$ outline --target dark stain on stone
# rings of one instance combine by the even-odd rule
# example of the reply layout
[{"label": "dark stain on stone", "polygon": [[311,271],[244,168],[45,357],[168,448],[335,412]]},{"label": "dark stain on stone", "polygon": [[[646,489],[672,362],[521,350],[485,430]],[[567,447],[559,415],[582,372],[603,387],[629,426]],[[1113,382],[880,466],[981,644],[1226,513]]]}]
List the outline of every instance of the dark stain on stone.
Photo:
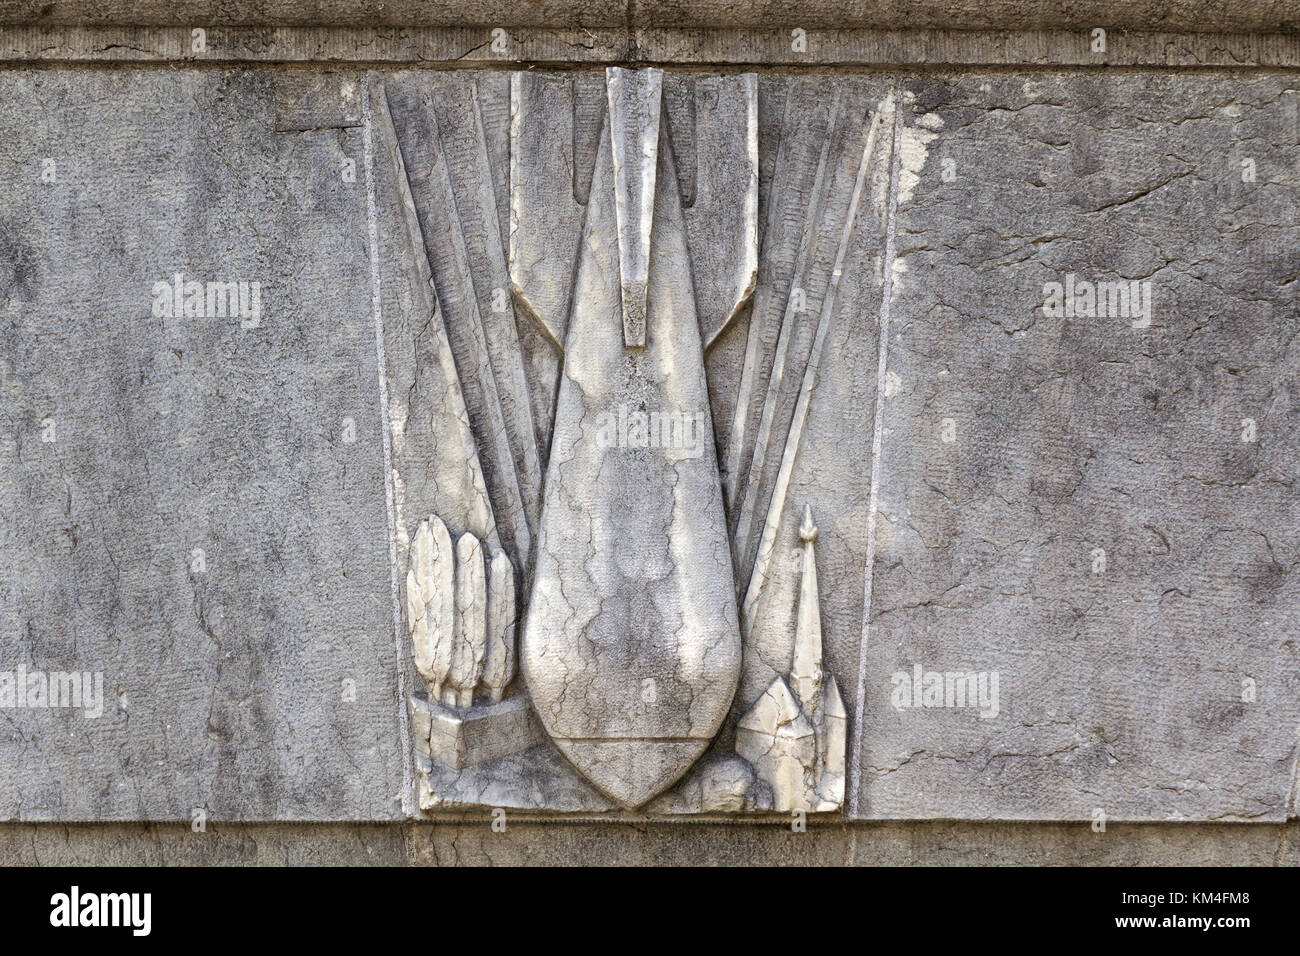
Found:
[{"label": "dark stain on stone", "polygon": [[1276,603],[1284,586],[1287,572],[1283,566],[1274,561],[1263,561],[1254,563],[1244,577],[1244,583],[1252,601],[1260,605],[1271,605]]},{"label": "dark stain on stone", "polygon": [[30,302],[34,300],[39,286],[39,276],[36,264],[36,255],[30,246],[15,234],[11,228],[0,224],[0,304],[5,304],[15,298]]},{"label": "dark stain on stone", "polygon": [[955,85],[952,81],[937,77],[923,76],[907,79],[902,85],[904,90],[915,94],[915,100],[910,106],[911,111],[917,115],[940,111],[957,97]]},{"label": "dark stain on stone", "polygon": [[1229,733],[1247,714],[1247,705],[1240,701],[1231,701],[1227,702],[1209,702],[1200,707],[1194,712],[1193,720],[1197,728],[1223,734]]}]

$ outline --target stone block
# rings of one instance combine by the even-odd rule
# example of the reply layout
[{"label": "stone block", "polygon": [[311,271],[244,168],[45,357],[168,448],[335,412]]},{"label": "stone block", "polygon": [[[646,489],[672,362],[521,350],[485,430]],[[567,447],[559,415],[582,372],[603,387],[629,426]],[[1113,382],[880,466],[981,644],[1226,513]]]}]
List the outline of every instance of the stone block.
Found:
[{"label": "stone block", "polygon": [[415,693],[410,699],[413,732],[419,752],[454,770],[494,761],[529,749],[542,743],[545,737],[532,714],[527,699],[520,697],[463,708],[452,708],[430,701],[425,693]]},{"label": "stone block", "polygon": [[[1300,238],[1292,112],[1283,78],[1266,76],[1052,74],[1027,77],[989,74],[907,81],[872,586],[856,813],[874,818],[1189,820],[1285,820],[1294,779],[1300,706],[1300,366],[1296,285]],[[942,689],[928,702],[912,693],[915,666],[937,675],[979,675],[1000,700],[962,707]],[[1087,306],[1083,283],[1137,283],[1150,310]],[[1051,302],[1073,284],[1078,300],[1071,314],[1057,314]]]}]

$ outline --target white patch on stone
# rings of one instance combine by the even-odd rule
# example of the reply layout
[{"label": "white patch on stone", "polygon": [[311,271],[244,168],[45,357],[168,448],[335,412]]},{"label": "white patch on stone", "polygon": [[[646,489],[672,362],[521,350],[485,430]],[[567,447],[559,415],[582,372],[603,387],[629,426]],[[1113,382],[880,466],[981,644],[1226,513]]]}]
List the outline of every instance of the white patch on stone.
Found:
[{"label": "white patch on stone", "polygon": [[898,203],[904,203],[911,199],[927,157],[929,144],[938,138],[938,129],[942,127],[942,119],[936,114],[930,113],[922,117],[916,122],[921,125],[905,126],[901,129],[898,146],[900,159],[900,169],[898,189]]},{"label": "white patch on stone", "polygon": [[405,402],[394,399],[389,401],[389,418],[393,449],[395,456],[403,453],[405,446],[405,432],[409,408]]},{"label": "white patch on stone", "polygon": [[897,257],[894,261],[892,278],[891,295],[896,295],[898,291],[903,288],[903,275],[907,270],[907,264],[906,259],[902,257]]},{"label": "white patch on stone", "polygon": [[393,468],[391,472],[393,480],[395,527],[397,541],[400,549],[404,552],[410,548],[411,538],[403,519],[405,500],[405,492],[406,486],[398,469]]}]

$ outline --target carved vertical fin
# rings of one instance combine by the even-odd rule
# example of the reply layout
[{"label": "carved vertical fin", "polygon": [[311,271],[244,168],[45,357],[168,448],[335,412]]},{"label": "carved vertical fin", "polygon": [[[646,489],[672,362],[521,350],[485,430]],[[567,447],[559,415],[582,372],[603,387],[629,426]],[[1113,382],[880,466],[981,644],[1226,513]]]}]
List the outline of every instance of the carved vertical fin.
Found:
[{"label": "carved vertical fin", "polygon": [[[700,285],[710,282],[708,275],[744,277],[747,281],[732,286],[743,291],[734,297],[734,308],[724,312],[721,295],[713,306],[701,307],[702,334],[706,339],[706,361],[716,441],[729,507],[733,504],[730,494],[733,480],[725,471],[731,461],[729,446],[750,333],[761,289],[762,264],[767,231],[770,227],[773,172],[782,141],[782,123],[789,84],[785,78],[769,77],[761,82],[755,75],[750,86],[755,115],[752,155],[757,165],[757,188],[745,198],[753,205],[753,216],[744,216],[746,223],[752,222],[752,242],[746,250],[753,268],[741,266],[744,256],[737,254],[735,263],[725,264],[720,260],[710,261],[702,271],[693,264]],[[734,143],[738,125],[733,117],[725,136],[723,130],[700,128],[697,137],[702,154],[711,152],[708,139],[727,139]],[[719,121],[724,115],[709,116],[707,84],[697,108],[697,125]],[[697,197],[697,205],[703,207],[709,204],[709,194]],[[734,200],[725,215],[735,216],[739,203]],[[736,84],[741,78],[719,77],[719,81]],[[699,212],[693,209],[688,214],[702,223]],[[737,234],[734,229],[730,233],[733,243]]]},{"label": "carved vertical fin", "polygon": [[431,699],[439,699],[450,670],[454,629],[453,551],[450,536],[445,524],[435,515],[431,515],[420,524],[413,541],[407,577],[407,615],[415,663],[418,671],[428,686]]},{"label": "carved vertical fin", "polygon": [[[451,165],[468,162],[465,155],[475,150],[460,137],[450,135],[446,144],[425,82],[389,85],[388,96],[435,287],[455,362],[497,523],[509,549],[522,564],[531,554],[530,500],[540,501],[540,464],[527,445],[534,440],[526,395],[521,399],[514,369],[519,360],[518,349],[497,335],[505,331],[486,329],[472,275],[471,252],[456,199]],[[481,234],[475,234],[475,249],[484,246]],[[495,225],[495,211],[485,219]],[[469,105],[477,111],[469,88]],[[487,195],[480,189],[476,198],[481,201]]]},{"label": "carved vertical fin", "polygon": [[[542,472],[527,378],[517,330],[492,171],[490,164],[488,138],[481,111],[479,84],[492,80],[460,76],[440,78],[440,87],[427,103],[437,123],[438,138],[455,207],[451,224],[463,247],[464,289],[475,297],[476,310],[466,308],[467,317],[479,320],[497,405],[506,434],[529,536],[534,533],[540,516]],[[521,566],[527,566],[528,551],[517,551]]]},{"label": "carved vertical fin", "polygon": [[546,333],[556,350],[562,352],[569,312],[577,256],[585,213],[584,205],[574,198],[574,82],[568,75],[525,72],[511,74],[511,138],[509,256],[510,274],[515,295],[529,315]]},{"label": "carved vertical fin", "polygon": [[697,121],[696,116],[697,80],[692,74],[666,73],[663,80],[663,112],[666,120],[681,197],[683,209],[688,211],[695,202],[698,170],[696,143]]},{"label": "carved vertical fin", "polygon": [[733,556],[738,567],[750,568],[754,559],[753,549],[757,511],[764,505],[759,496],[773,434],[776,411],[776,399],[780,395],[797,326],[806,305],[807,279],[823,220],[827,197],[833,178],[832,146],[842,99],[838,93],[833,98],[826,131],[820,151],[788,296],[776,330],[777,334],[766,371],[764,397],[756,429],[745,437],[746,464],[737,492],[738,507],[734,511]]},{"label": "carved vertical fin", "polygon": [[[540,458],[547,461],[572,293],[586,212],[574,189],[580,163],[575,145],[576,125],[575,85],[581,82],[576,75],[516,72],[510,78],[510,196],[508,238],[510,279],[515,300],[522,315],[518,324],[531,391]],[[597,75],[599,100],[604,101],[603,78]],[[596,113],[597,125],[603,110]],[[589,185],[591,166],[586,173]]]},{"label": "carved vertical fin", "polygon": [[502,243],[502,256],[508,256],[507,241],[509,233],[510,207],[509,203],[510,173],[511,96],[510,77],[505,74],[486,71],[475,76],[475,82],[493,191],[497,206],[499,237]]},{"label": "carved vertical fin", "polygon": [[752,457],[753,443],[761,412],[760,399],[766,388],[781,321],[789,301],[803,239],[811,212],[834,95],[824,83],[802,78],[791,81],[785,104],[769,197],[753,305],[729,435],[725,444],[724,491],[734,519],[738,511]]},{"label": "carved vertical fin", "polygon": [[472,704],[474,690],[482,676],[486,647],[486,594],[484,562],[481,544],[473,534],[465,533],[456,541],[455,594],[455,627],[451,667],[444,702],[454,706],[467,707]]},{"label": "carved vertical fin", "polygon": [[625,347],[644,348],[646,340],[646,302],[660,131],[663,72],[657,69],[634,70],[612,67],[606,71],[614,176],[621,298]]},{"label": "carved vertical fin", "polygon": [[715,342],[755,291],[758,263],[758,91],[756,74],[705,78],[694,81],[694,107],[690,114],[696,130],[691,142],[699,172],[691,181],[695,202],[685,213],[702,341],[706,350]]},{"label": "carved vertical fin", "polygon": [[488,569],[487,618],[487,641],[482,680],[493,702],[500,702],[505,689],[514,677],[516,660],[516,627],[517,623],[514,570],[507,555],[499,550],[492,558]]},{"label": "carved vertical fin", "polygon": [[605,77],[598,72],[571,73],[572,109],[572,140],[569,154],[572,158],[572,187],[574,199],[582,206],[588,205],[606,112],[607,96]]}]

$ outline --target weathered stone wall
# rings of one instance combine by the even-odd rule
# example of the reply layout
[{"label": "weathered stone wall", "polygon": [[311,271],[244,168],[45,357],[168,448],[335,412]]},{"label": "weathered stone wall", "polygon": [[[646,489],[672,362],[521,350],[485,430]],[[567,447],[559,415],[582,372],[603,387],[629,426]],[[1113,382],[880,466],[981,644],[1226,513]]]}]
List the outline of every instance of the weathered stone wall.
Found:
[{"label": "weathered stone wall", "polygon": [[517,4],[506,0],[366,0],[360,3],[343,0],[240,0],[218,3],[202,0],[112,0],[90,4],[82,0],[4,0],[0,5],[0,24],[114,25],[361,26],[438,26],[483,25],[533,27],[765,27],[773,24],[823,28],[890,28],[1021,29],[1096,25],[1134,28],[1229,32],[1294,30],[1300,22],[1295,6],[1284,0],[1048,0],[1028,4],[1014,0],[909,0],[903,3],[881,3],[870,0],[808,0],[795,4],[785,0],[666,0],[540,0]]},{"label": "weathered stone wall", "polygon": [[212,825],[199,834],[186,825],[0,825],[0,865],[85,866],[265,865],[394,866],[428,865],[769,866],[1275,866],[1300,866],[1300,827],[1223,824],[1117,824],[1098,834],[1085,825],[1010,823],[895,823],[816,826],[796,835],[788,827],[727,824],[510,824],[504,833],[493,831],[487,819],[473,823]]},{"label": "weathered stone wall", "polygon": [[[902,19],[871,6],[676,4],[562,4],[524,9],[334,5],[162,6],[0,3],[0,220],[0,668],[103,674],[103,717],[71,709],[0,709],[0,862],[317,862],[450,863],[637,862],[1295,864],[1300,704],[1300,191],[1300,54],[1293,6],[1282,2],[1000,5],[912,4]],[[415,824],[405,697],[413,674],[395,624],[375,320],[376,278],[400,269],[395,246],[369,260],[368,130],[359,90],[392,59],[443,67],[463,49],[486,70],[566,60],[758,64],[764,137],[796,78],[810,74],[894,103],[890,158],[874,181],[884,244],[852,249],[839,349],[858,369],[812,409],[811,436],[829,446],[848,414],[860,470],[805,469],[794,483],[812,496],[828,474],[858,490],[827,548],[826,668],[840,680],[852,715],[848,819],[790,834],[787,822],[670,824],[623,813],[563,823],[521,818],[496,835],[485,817]],[[999,716],[898,706],[894,676],[915,666],[999,673]],[[152,304],[176,273],[206,281],[260,281],[257,316],[160,317]],[[1146,312],[1055,316],[1044,307],[1050,283],[1124,281],[1146,292]],[[784,24],[824,31],[825,45],[796,54]],[[1100,58],[1089,46],[1093,25],[1123,27]],[[187,49],[192,23],[213,25],[203,54]],[[486,47],[498,19],[512,35],[505,55]]]}]

